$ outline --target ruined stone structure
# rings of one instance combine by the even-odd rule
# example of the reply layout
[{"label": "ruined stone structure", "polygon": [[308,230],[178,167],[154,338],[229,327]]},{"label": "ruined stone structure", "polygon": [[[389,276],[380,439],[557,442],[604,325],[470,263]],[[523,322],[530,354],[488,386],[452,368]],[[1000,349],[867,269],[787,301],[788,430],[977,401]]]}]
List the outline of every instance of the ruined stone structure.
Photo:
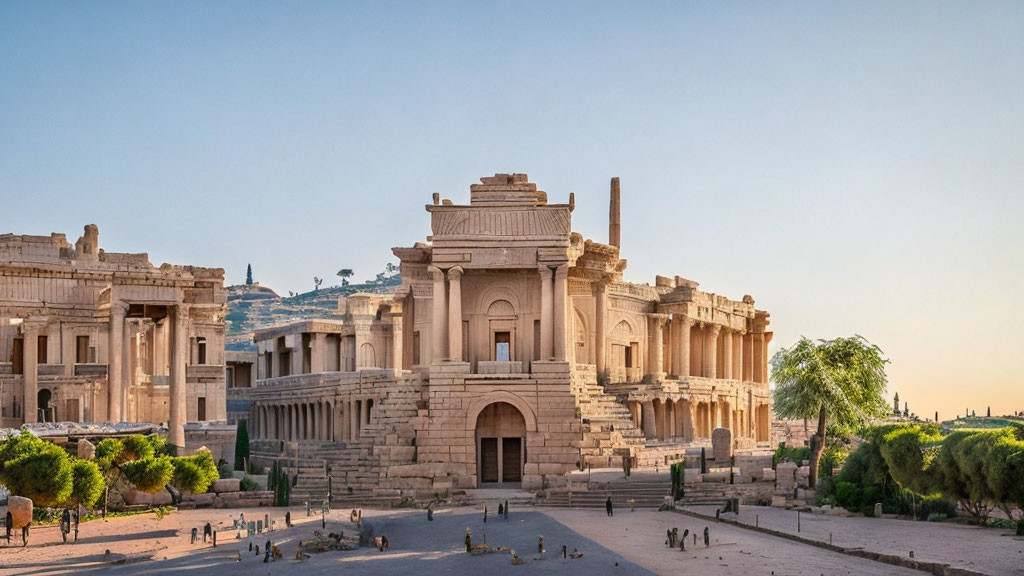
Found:
[{"label": "ruined stone structure", "polygon": [[342,485],[359,490],[460,488],[513,483],[528,489],[562,486],[567,472],[589,464],[618,466],[626,456],[640,466],[681,458],[687,446],[709,445],[713,429],[726,428],[735,448],[769,443],[770,401],[767,379],[768,314],[755,308],[752,297],[734,300],[698,290],[698,284],[680,277],[658,277],[655,285],[627,283],[621,278],[627,262],[620,258],[619,181],[612,180],[609,244],[587,240],[570,229],[574,200],[555,205],[522,174],[499,174],[471,187],[468,206],[435,196],[428,209],[433,233],[427,242],[393,250],[401,261],[403,284],[393,295],[355,295],[343,300],[335,319],[311,320],[258,331],[257,385],[248,391],[254,457],[271,460],[283,450],[299,467],[300,485],[323,490],[328,474],[337,492]]},{"label": "ruined stone structure", "polygon": [[108,253],[99,248],[97,226],[89,225],[75,244],[68,243],[64,234],[45,236],[0,234],[0,418],[5,428],[36,422],[138,422],[169,423],[169,443],[182,448],[186,447],[185,422],[225,420],[224,313],[223,270],[165,264],[154,268],[146,254]]}]

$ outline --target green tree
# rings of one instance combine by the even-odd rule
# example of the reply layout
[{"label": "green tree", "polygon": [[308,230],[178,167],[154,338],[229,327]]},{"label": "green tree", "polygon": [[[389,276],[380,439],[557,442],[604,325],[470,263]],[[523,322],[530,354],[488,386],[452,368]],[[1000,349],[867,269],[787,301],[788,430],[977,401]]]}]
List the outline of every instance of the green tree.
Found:
[{"label": "green tree", "polygon": [[70,456],[61,448],[49,442],[40,439],[27,431],[21,431],[19,435],[6,440],[0,448],[0,482],[13,494],[31,499],[35,505],[45,507],[62,504],[71,496],[73,484],[72,469]]},{"label": "green tree", "polygon": [[238,422],[236,433],[236,439],[234,465],[234,470],[245,470],[245,463],[248,461],[250,453],[250,446],[246,420],[243,419]]},{"label": "green tree", "polygon": [[253,284],[253,280],[251,263],[247,265],[246,280],[246,285],[251,285]]},{"label": "green tree", "polygon": [[175,468],[170,457],[162,456],[139,460],[124,462],[119,469],[126,479],[141,492],[152,494],[164,489],[171,480],[175,471]]},{"label": "green tree", "polygon": [[888,402],[884,396],[887,382],[885,366],[888,362],[879,348],[859,336],[814,342],[802,337],[792,348],[780,350],[772,359],[772,379],[775,383],[774,400],[776,413],[781,417],[794,419],[818,417],[817,431],[811,438],[811,452],[809,482],[812,487],[817,487],[818,469],[826,441],[826,427],[830,421],[842,427],[852,428],[888,414]]},{"label": "green tree", "polygon": [[354,273],[352,269],[345,268],[338,271],[336,275],[342,278],[342,285],[346,287],[349,283],[348,278],[353,277]]},{"label": "green tree", "polygon": [[219,473],[211,453],[207,450],[202,450],[191,456],[172,458],[173,474],[170,483],[182,492],[186,492],[194,494],[204,493],[213,482],[219,478]]},{"label": "green tree", "polygon": [[82,459],[75,459],[72,464],[73,486],[70,499],[70,503],[92,509],[104,491],[106,484],[103,476],[98,466],[94,461]]}]

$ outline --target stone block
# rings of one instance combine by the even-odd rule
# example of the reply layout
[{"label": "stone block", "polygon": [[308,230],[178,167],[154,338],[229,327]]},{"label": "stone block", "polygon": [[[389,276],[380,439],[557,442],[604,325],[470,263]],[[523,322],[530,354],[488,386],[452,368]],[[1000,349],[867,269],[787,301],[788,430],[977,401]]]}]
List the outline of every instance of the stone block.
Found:
[{"label": "stone block", "polygon": [[761,473],[761,479],[765,481],[770,481],[774,482],[776,479],[776,471],[771,468],[764,468]]},{"label": "stone block", "polygon": [[700,470],[695,468],[685,468],[683,471],[683,476],[684,484],[691,484],[701,482],[701,477]]},{"label": "stone block", "polygon": [[782,508],[786,507],[786,498],[783,496],[773,495],[771,499],[771,507]]},{"label": "stone block", "polygon": [[8,509],[12,516],[12,528],[20,528],[31,523],[33,512],[33,503],[30,499],[18,496],[9,496],[8,501]]},{"label": "stone block", "polygon": [[86,439],[80,439],[77,444],[77,457],[80,459],[91,459],[95,456],[96,446]]},{"label": "stone block", "polygon": [[726,428],[717,428],[712,431],[712,452],[711,456],[715,461],[717,465],[731,461],[732,453],[732,431]]},{"label": "stone block", "polygon": [[782,491],[791,493],[796,484],[796,476],[797,464],[790,462],[781,462],[776,467],[776,489]]},{"label": "stone block", "polygon": [[225,492],[236,492],[240,491],[240,479],[230,478],[223,478],[214,481],[211,487],[210,491],[219,494]]}]

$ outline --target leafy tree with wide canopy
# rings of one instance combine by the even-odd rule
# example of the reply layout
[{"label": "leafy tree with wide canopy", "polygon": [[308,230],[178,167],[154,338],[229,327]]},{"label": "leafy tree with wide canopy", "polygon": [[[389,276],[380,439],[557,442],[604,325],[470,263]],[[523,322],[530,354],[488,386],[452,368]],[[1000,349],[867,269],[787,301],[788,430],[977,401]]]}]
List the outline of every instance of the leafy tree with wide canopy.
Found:
[{"label": "leafy tree with wide canopy", "polygon": [[41,439],[27,431],[22,431],[16,436],[12,436],[0,444],[0,482],[14,494],[31,499],[35,505],[45,507],[72,504],[81,504],[86,507],[92,507],[104,490],[105,482],[95,462],[73,458],[59,446]]},{"label": "leafy tree with wide canopy", "polygon": [[776,413],[782,418],[793,419],[817,418],[817,429],[810,442],[811,448],[809,484],[814,488],[817,484],[819,464],[826,440],[826,426],[831,423],[843,428],[854,428],[888,415],[888,402],[885,397],[887,381],[885,367],[888,362],[879,348],[857,334],[853,337],[814,341],[803,337],[791,348],[779,350],[772,359],[772,380],[776,385],[774,392],[774,405]]}]

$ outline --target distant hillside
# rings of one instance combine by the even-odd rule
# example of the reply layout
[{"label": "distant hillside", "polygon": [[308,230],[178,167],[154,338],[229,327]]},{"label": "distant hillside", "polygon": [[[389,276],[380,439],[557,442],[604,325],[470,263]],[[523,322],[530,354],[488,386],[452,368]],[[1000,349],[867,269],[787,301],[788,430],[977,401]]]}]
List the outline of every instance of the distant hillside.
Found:
[{"label": "distant hillside", "polygon": [[255,331],[272,326],[312,317],[329,317],[337,313],[339,298],[356,292],[373,293],[386,293],[394,291],[401,283],[401,275],[396,273],[390,276],[378,275],[376,280],[364,283],[329,287],[304,293],[282,297],[271,289],[255,283],[251,285],[236,285],[227,287],[227,324],[226,349],[231,350],[256,350],[251,340]]},{"label": "distant hillside", "polygon": [[1000,417],[976,417],[972,416],[949,421],[945,421],[941,423],[940,427],[944,433],[959,429],[994,429],[1003,428],[1016,425],[1024,425],[1024,418],[1010,416]]}]

